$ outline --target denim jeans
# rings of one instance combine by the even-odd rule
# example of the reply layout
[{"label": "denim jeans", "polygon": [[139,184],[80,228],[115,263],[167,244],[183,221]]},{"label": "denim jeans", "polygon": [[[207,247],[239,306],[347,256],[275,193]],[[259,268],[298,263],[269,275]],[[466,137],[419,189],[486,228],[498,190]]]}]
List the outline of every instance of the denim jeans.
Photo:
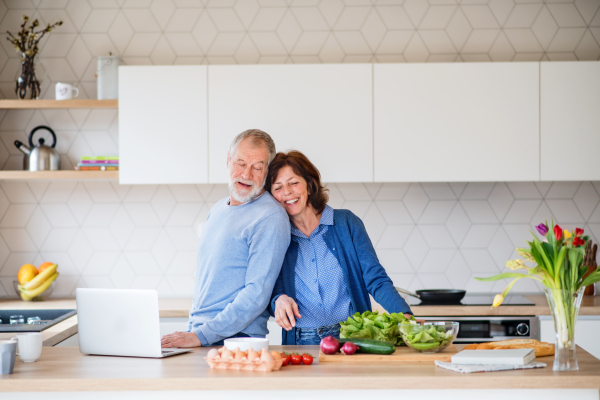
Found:
[{"label": "denim jeans", "polygon": [[321,340],[322,339],[330,335],[331,335],[339,339],[340,333],[340,324],[333,324],[335,325],[323,326],[319,327],[310,329],[302,328],[296,328],[296,345],[319,345]]},{"label": "denim jeans", "polygon": [[244,337],[249,337],[251,336],[241,332],[239,333],[234,335],[227,338],[211,344],[208,345],[211,346],[223,346],[224,344],[224,340],[231,338]]}]

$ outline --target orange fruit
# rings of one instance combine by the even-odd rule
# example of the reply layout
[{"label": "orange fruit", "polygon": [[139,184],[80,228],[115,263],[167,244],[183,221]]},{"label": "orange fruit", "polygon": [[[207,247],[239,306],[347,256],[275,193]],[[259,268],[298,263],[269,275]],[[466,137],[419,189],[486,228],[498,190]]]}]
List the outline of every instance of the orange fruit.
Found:
[{"label": "orange fruit", "polygon": [[55,264],[51,262],[44,262],[37,268],[38,273],[42,273],[45,269]]},{"label": "orange fruit", "polygon": [[24,264],[20,269],[18,273],[18,280],[20,284],[24,284],[32,280],[38,273],[37,269],[31,264]]}]

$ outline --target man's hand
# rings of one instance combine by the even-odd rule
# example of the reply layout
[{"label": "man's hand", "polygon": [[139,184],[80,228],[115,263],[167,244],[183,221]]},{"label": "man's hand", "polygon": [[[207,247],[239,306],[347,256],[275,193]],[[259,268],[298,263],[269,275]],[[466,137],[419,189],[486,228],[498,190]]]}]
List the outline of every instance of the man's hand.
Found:
[{"label": "man's hand", "polygon": [[275,302],[275,322],[281,327],[287,331],[291,330],[292,328],[296,326],[296,322],[294,317],[301,318],[298,307],[297,303],[293,299],[286,295],[280,295]]},{"label": "man's hand", "polygon": [[201,343],[200,341],[194,332],[174,332],[174,333],[166,335],[161,338],[161,347],[166,348],[170,348],[174,347],[179,348],[183,348],[200,347]]}]

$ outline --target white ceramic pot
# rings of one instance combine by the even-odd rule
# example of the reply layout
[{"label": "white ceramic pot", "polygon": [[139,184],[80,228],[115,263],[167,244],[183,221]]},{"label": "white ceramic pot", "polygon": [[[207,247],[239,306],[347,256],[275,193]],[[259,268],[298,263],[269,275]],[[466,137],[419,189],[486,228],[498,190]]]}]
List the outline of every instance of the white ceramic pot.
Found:
[{"label": "white ceramic pot", "polygon": [[241,337],[239,338],[233,338],[224,340],[224,344],[226,348],[233,351],[238,348],[242,351],[246,351],[251,348],[255,351],[259,352],[260,350],[269,348],[269,344],[268,339],[264,338]]}]

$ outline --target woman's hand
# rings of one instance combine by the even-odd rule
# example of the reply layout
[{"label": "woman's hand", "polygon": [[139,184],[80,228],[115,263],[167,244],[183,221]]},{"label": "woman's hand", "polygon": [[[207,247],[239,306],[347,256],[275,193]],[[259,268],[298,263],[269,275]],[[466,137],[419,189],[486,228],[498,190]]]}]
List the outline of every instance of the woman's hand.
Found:
[{"label": "woman's hand", "polygon": [[281,327],[287,331],[291,330],[296,324],[295,317],[301,318],[298,307],[297,303],[290,297],[284,294],[279,296],[275,302],[275,322]]}]

